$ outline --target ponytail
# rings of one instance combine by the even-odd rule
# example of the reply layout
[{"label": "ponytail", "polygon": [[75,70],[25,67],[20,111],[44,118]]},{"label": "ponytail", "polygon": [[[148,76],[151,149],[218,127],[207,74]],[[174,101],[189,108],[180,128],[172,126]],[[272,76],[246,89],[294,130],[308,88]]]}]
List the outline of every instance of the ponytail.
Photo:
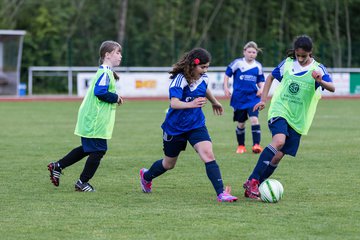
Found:
[{"label": "ponytail", "polygon": [[114,71],[113,70],[113,75],[116,81],[118,81],[120,78],[118,74]]}]

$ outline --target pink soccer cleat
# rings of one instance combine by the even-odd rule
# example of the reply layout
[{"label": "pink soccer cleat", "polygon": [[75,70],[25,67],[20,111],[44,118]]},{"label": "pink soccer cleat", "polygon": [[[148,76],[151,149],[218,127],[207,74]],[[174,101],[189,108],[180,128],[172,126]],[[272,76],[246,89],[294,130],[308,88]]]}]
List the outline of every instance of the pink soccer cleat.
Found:
[{"label": "pink soccer cleat", "polygon": [[140,175],[140,182],[142,190],[145,193],[151,193],[152,189],[152,181],[146,181],[144,178],[144,173],[148,171],[149,170],[145,168],[141,168],[139,173]]},{"label": "pink soccer cleat", "polygon": [[238,200],[238,198],[234,196],[231,195],[231,188],[230,186],[226,186],[225,191],[217,196],[217,201],[220,202],[234,202]]}]

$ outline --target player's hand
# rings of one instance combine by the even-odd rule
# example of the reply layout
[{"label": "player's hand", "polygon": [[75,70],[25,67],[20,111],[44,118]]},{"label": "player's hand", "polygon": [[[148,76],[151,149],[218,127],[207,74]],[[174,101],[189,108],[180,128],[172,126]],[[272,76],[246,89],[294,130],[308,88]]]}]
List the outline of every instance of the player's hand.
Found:
[{"label": "player's hand", "polygon": [[224,92],[225,96],[230,97],[231,95],[231,93],[228,88],[224,88]]},{"label": "player's hand", "polygon": [[263,90],[259,89],[256,94],[256,96],[261,97],[262,93],[262,91]]},{"label": "player's hand", "polygon": [[124,101],[122,97],[118,95],[118,99],[117,104],[120,105],[124,103]]},{"label": "player's hand", "polygon": [[313,79],[314,78],[316,82],[321,82],[322,78],[321,79],[321,74],[317,71],[313,71],[312,74]]},{"label": "player's hand", "polygon": [[264,109],[265,107],[265,102],[261,101],[260,102],[256,104],[253,108],[253,111],[260,110],[260,111]]},{"label": "player's hand", "polygon": [[222,115],[223,113],[223,109],[222,105],[218,102],[213,104],[212,105],[213,111],[215,115]]},{"label": "player's hand", "polygon": [[194,108],[201,107],[202,107],[207,103],[207,99],[204,97],[198,97],[194,99],[191,103],[193,104]]}]

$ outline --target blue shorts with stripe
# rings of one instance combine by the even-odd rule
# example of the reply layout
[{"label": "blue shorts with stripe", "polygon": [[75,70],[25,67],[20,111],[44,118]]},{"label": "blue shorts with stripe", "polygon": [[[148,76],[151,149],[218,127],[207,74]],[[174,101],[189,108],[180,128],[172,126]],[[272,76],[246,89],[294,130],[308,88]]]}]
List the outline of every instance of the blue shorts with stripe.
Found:
[{"label": "blue shorts with stripe", "polygon": [[180,153],[180,152],[185,150],[187,145],[187,140],[193,147],[196,143],[204,141],[211,141],[208,131],[205,125],[204,127],[197,128],[181,134],[172,136],[173,135],[169,135],[165,132],[163,132],[163,149],[165,156],[172,157],[177,157]]},{"label": "blue shorts with stripe", "polygon": [[281,117],[274,117],[268,121],[268,125],[273,137],[275,134],[285,134],[286,136],[285,144],[284,145],[280,151],[284,153],[295,157],[299,147],[301,136],[302,135],[297,132],[288,124],[287,120]]}]

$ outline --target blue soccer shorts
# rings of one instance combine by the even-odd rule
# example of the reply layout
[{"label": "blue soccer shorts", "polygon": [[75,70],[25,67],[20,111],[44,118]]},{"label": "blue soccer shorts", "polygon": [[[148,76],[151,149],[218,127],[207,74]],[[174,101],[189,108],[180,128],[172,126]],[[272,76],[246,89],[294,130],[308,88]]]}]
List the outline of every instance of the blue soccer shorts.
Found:
[{"label": "blue soccer shorts", "polygon": [[285,144],[284,145],[280,151],[284,153],[295,157],[299,147],[301,136],[302,135],[297,132],[288,124],[287,120],[281,117],[274,117],[268,121],[268,125],[273,137],[275,134],[285,134],[286,136]]},{"label": "blue soccer shorts", "polygon": [[191,130],[182,134],[173,136],[163,132],[163,149],[165,156],[172,157],[177,157],[180,153],[180,152],[185,150],[187,145],[187,140],[193,147],[196,143],[204,141],[211,141],[207,128],[206,129],[206,126]]},{"label": "blue soccer shorts", "polygon": [[252,106],[251,108],[243,109],[237,109],[234,111],[233,120],[235,122],[245,122],[250,117],[258,117],[259,113],[259,111],[258,110],[254,111],[253,110]]},{"label": "blue soccer shorts", "polygon": [[84,152],[93,152],[102,151],[106,152],[108,148],[106,139],[94,138],[89,138],[81,137],[81,141]]}]

